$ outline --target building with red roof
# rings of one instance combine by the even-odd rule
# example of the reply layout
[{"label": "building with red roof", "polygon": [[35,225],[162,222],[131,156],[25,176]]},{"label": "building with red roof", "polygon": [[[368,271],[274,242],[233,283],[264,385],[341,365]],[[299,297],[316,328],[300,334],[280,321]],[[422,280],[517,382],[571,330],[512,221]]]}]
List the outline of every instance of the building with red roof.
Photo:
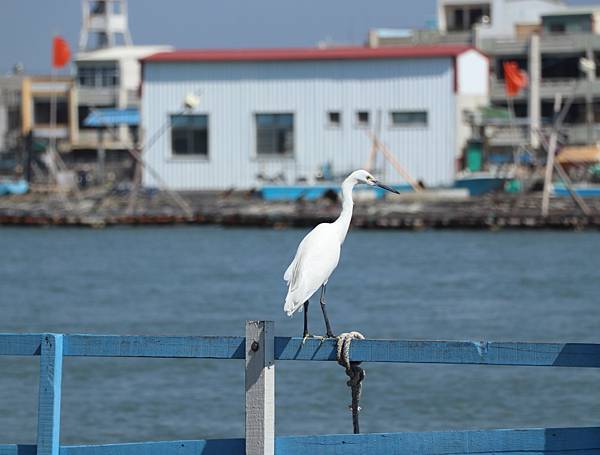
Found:
[{"label": "building with red roof", "polygon": [[[259,187],[266,182],[298,183],[314,182],[327,166],[336,175],[369,165],[373,172],[391,182],[403,183],[392,164],[381,155],[370,155],[374,135],[385,144],[394,157],[412,176],[428,185],[450,184],[470,130],[462,112],[488,103],[488,58],[478,51],[468,46],[445,45],[439,46],[356,47],[182,50],[158,53],[143,59],[142,109],[141,114],[143,133],[147,139],[154,137],[144,152],[145,160],[171,188],[186,190],[243,189]],[[158,184],[147,172],[143,178],[146,185]]]}]

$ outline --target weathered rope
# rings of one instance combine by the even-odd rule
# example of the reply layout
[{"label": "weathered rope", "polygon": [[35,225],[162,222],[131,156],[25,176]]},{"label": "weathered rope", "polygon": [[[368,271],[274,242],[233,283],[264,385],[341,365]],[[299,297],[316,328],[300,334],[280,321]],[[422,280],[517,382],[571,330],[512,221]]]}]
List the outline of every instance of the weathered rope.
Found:
[{"label": "weathered rope", "polygon": [[349,378],[347,384],[351,389],[352,399],[352,403],[350,407],[352,411],[353,429],[355,434],[359,434],[359,421],[358,414],[360,410],[359,403],[362,387],[362,382],[365,377],[365,372],[360,366],[360,362],[350,361],[350,348],[352,339],[366,339],[360,332],[354,331],[340,334],[337,338],[337,350],[336,355],[338,363],[345,368],[346,373]]}]

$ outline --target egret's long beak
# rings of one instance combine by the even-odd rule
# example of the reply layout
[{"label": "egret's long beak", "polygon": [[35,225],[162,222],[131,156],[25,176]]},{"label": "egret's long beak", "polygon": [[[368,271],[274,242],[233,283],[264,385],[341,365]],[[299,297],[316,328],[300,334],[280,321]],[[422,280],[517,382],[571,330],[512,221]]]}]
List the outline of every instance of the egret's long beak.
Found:
[{"label": "egret's long beak", "polygon": [[377,181],[375,181],[374,184],[379,187],[386,190],[396,194],[400,194],[400,192],[395,189],[391,187],[381,183]]}]

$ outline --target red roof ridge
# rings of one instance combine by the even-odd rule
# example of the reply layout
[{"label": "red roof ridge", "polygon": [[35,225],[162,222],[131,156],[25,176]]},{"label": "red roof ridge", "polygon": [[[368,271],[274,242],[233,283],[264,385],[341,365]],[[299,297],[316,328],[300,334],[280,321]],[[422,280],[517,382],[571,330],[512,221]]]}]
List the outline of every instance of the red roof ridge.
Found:
[{"label": "red roof ridge", "polygon": [[444,45],[387,46],[381,47],[347,46],[320,48],[265,48],[243,49],[183,49],[172,51],[160,52],[146,57],[141,61],[148,62],[176,62],[199,61],[209,62],[226,61],[290,61],[313,60],[342,60],[365,59],[400,58],[430,58],[455,57],[469,50],[478,50],[471,46],[465,45],[448,44]]}]

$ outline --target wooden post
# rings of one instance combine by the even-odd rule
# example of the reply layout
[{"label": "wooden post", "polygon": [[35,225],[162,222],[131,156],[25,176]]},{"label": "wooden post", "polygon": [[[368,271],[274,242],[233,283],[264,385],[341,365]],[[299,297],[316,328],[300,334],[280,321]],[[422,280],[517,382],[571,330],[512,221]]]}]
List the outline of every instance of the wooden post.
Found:
[{"label": "wooden post", "polygon": [[275,398],[274,325],[273,321],[246,321],[245,376],[245,398],[246,412],[245,421],[246,455],[274,455],[275,413]]},{"label": "wooden post", "polygon": [[61,384],[62,380],[63,335],[51,334],[44,334],[41,340],[40,377],[39,388],[38,417],[37,450],[37,455],[59,455],[60,433]]},{"label": "wooden post", "polygon": [[543,217],[548,217],[549,211],[550,187],[552,183],[552,175],[554,167],[554,162],[557,144],[557,127],[555,127],[552,132],[549,141],[547,153],[547,160],[545,172],[542,200],[542,205],[541,212]]}]

